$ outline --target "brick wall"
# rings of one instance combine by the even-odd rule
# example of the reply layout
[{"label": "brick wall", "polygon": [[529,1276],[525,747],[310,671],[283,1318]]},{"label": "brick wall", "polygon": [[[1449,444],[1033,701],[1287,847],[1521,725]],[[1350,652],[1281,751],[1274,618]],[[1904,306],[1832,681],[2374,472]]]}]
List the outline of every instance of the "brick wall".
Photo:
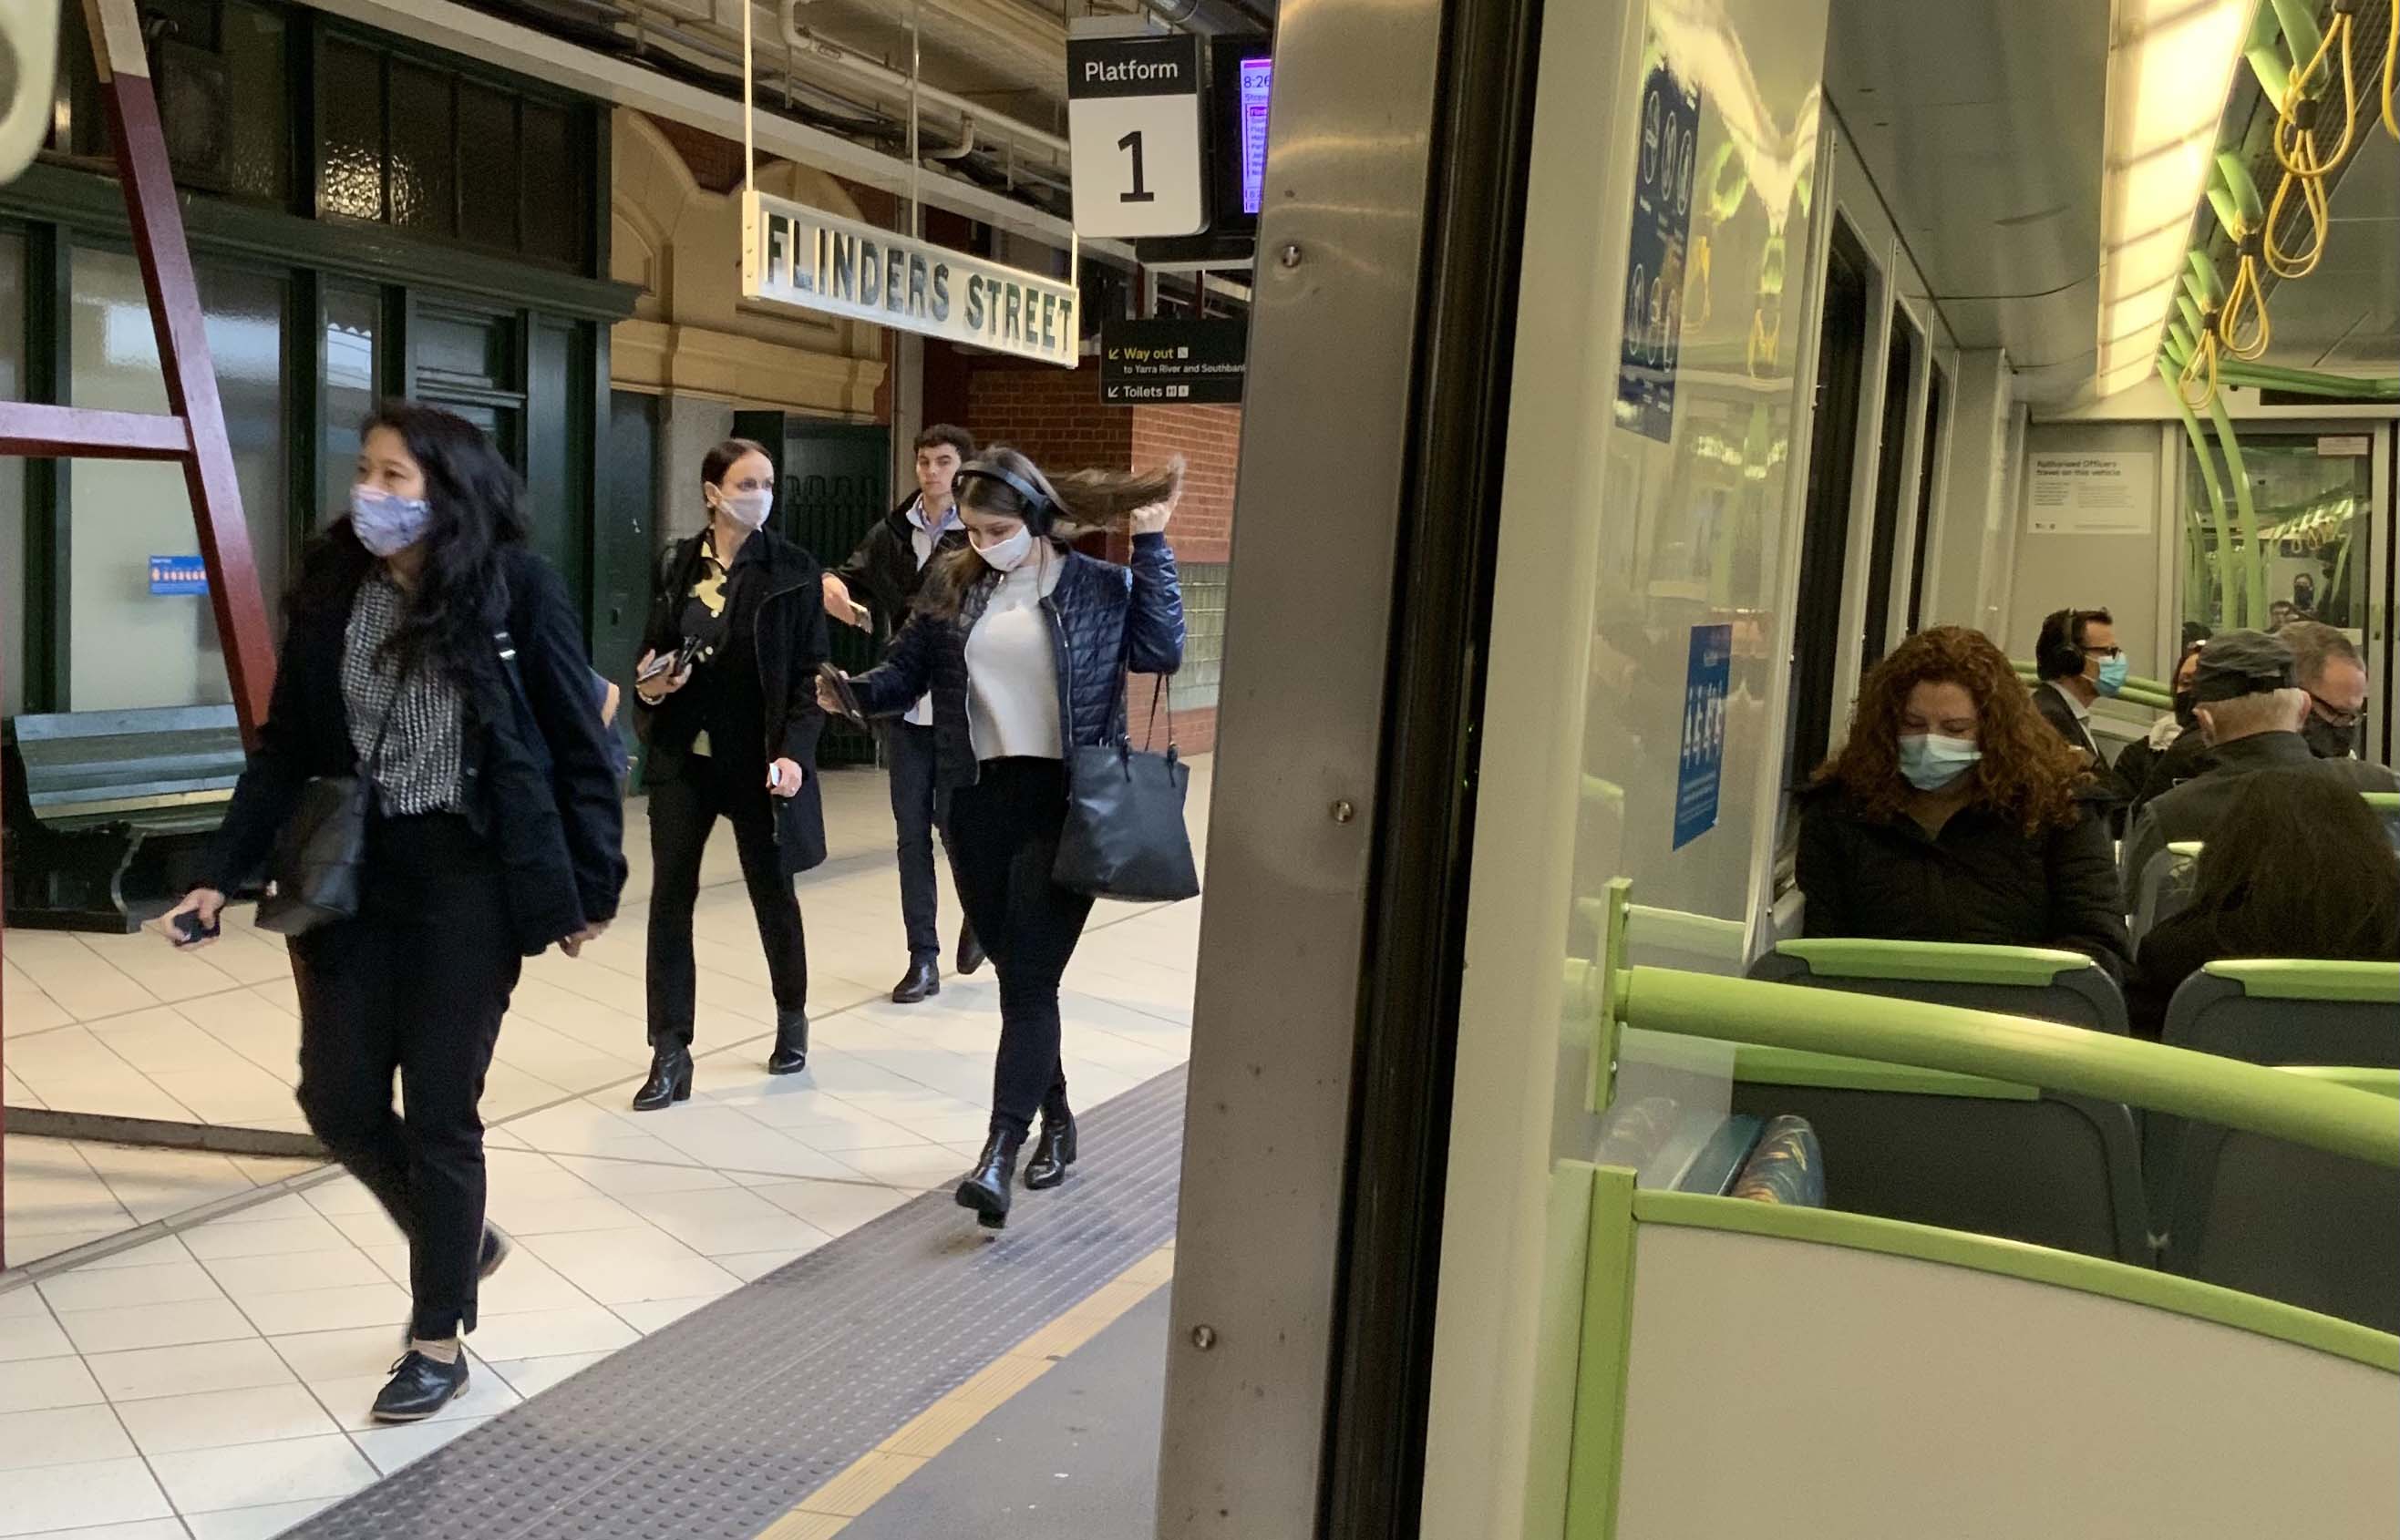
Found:
[{"label": "brick wall", "polygon": [[980,444],[1005,444],[1026,454],[1047,470],[1064,471],[1093,467],[1125,468],[1133,464],[1134,414],[1129,408],[1101,406],[1098,399],[1098,370],[1089,366],[1070,371],[1050,366],[996,366],[979,362],[970,373],[967,394],[968,427]]},{"label": "brick wall", "polygon": [[1241,422],[1239,406],[1146,406],[1129,409],[1133,419],[1131,465],[1152,466],[1180,453],[1186,460],[1186,475],[1173,526],[1174,543],[1180,557],[1199,563],[1229,561]]}]

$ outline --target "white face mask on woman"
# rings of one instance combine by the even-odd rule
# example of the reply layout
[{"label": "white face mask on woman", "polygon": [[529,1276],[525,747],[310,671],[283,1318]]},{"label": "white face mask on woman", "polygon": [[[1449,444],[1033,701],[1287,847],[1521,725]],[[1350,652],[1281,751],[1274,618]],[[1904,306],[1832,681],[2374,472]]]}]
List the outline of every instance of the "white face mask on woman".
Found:
[{"label": "white face mask on woman", "polygon": [[1033,550],[1033,537],[1030,529],[1020,526],[1014,534],[988,544],[978,541],[974,542],[975,550],[989,566],[1003,573],[1015,570],[1026,561]]},{"label": "white face mask on woman", "polygon": [[772,496],[770,491],[761,489],[718,494],[717,505],[730,518],[743,528],[756,529],[764,525],[771,509]]}]

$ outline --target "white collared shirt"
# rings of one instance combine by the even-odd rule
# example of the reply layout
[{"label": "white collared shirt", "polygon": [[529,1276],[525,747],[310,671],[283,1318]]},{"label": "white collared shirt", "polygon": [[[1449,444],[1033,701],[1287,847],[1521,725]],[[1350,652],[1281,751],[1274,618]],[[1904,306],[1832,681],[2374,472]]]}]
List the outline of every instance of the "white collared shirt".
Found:
[{"label": "white collared shirt", "polygon": [[[930,560],[941,538],[951,530],[963,527],[954,504],[937,525],[928,525],[922,494],[909,505],[906,517],[911,527],[911,539],[918,567],[920,572]],[[918,701],[903,717],[907,724],[920,727],[931,726],[932,705],[929,693]],[[906,616],[893,618],[894,628],[906,621]]]}]

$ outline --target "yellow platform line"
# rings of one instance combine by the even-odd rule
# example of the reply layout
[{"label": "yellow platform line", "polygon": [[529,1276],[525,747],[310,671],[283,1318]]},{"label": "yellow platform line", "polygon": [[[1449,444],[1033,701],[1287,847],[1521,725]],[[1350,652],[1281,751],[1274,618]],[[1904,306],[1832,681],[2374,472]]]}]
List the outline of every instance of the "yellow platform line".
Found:
[{"label": "yellow platform line", "polygon": [[966,1432],[1172,1278],[1174,1247],[1171,1242],[1141,1259],[963,1382],[811,1493],[763,1532],[757,1540],[828,1540]]}]

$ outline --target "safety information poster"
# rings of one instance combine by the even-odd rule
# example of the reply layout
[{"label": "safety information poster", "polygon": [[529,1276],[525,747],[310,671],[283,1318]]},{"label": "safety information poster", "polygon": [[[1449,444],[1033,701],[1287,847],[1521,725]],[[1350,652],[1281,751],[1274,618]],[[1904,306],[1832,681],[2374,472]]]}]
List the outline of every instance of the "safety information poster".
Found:
[{"label": "safety information poster", "polygon": [[1621,425],[1662,443],[1670,442],[1701,101],[1698,89],[1679,79],[1654,34],[1645,53],[1649,64],[1642,97],[1636,179],[1630,237],[1616,418]]},{"label": "safety information poster", "polygon": [[2027,531],[2035,534],[2148,535],[2153,528],[2156,497],[2156,458],[2146,452],[2093,452],[2029,453],[2027,459]]},{"label": "safety information poster", "polygon": [[1691,631],[1673,830],[1672,847],[1679,850],[1715,825],[1718,820],[1724,756],[1725,719],[1729,689],[1732,627],[1728,624],[1695,626]]}]

